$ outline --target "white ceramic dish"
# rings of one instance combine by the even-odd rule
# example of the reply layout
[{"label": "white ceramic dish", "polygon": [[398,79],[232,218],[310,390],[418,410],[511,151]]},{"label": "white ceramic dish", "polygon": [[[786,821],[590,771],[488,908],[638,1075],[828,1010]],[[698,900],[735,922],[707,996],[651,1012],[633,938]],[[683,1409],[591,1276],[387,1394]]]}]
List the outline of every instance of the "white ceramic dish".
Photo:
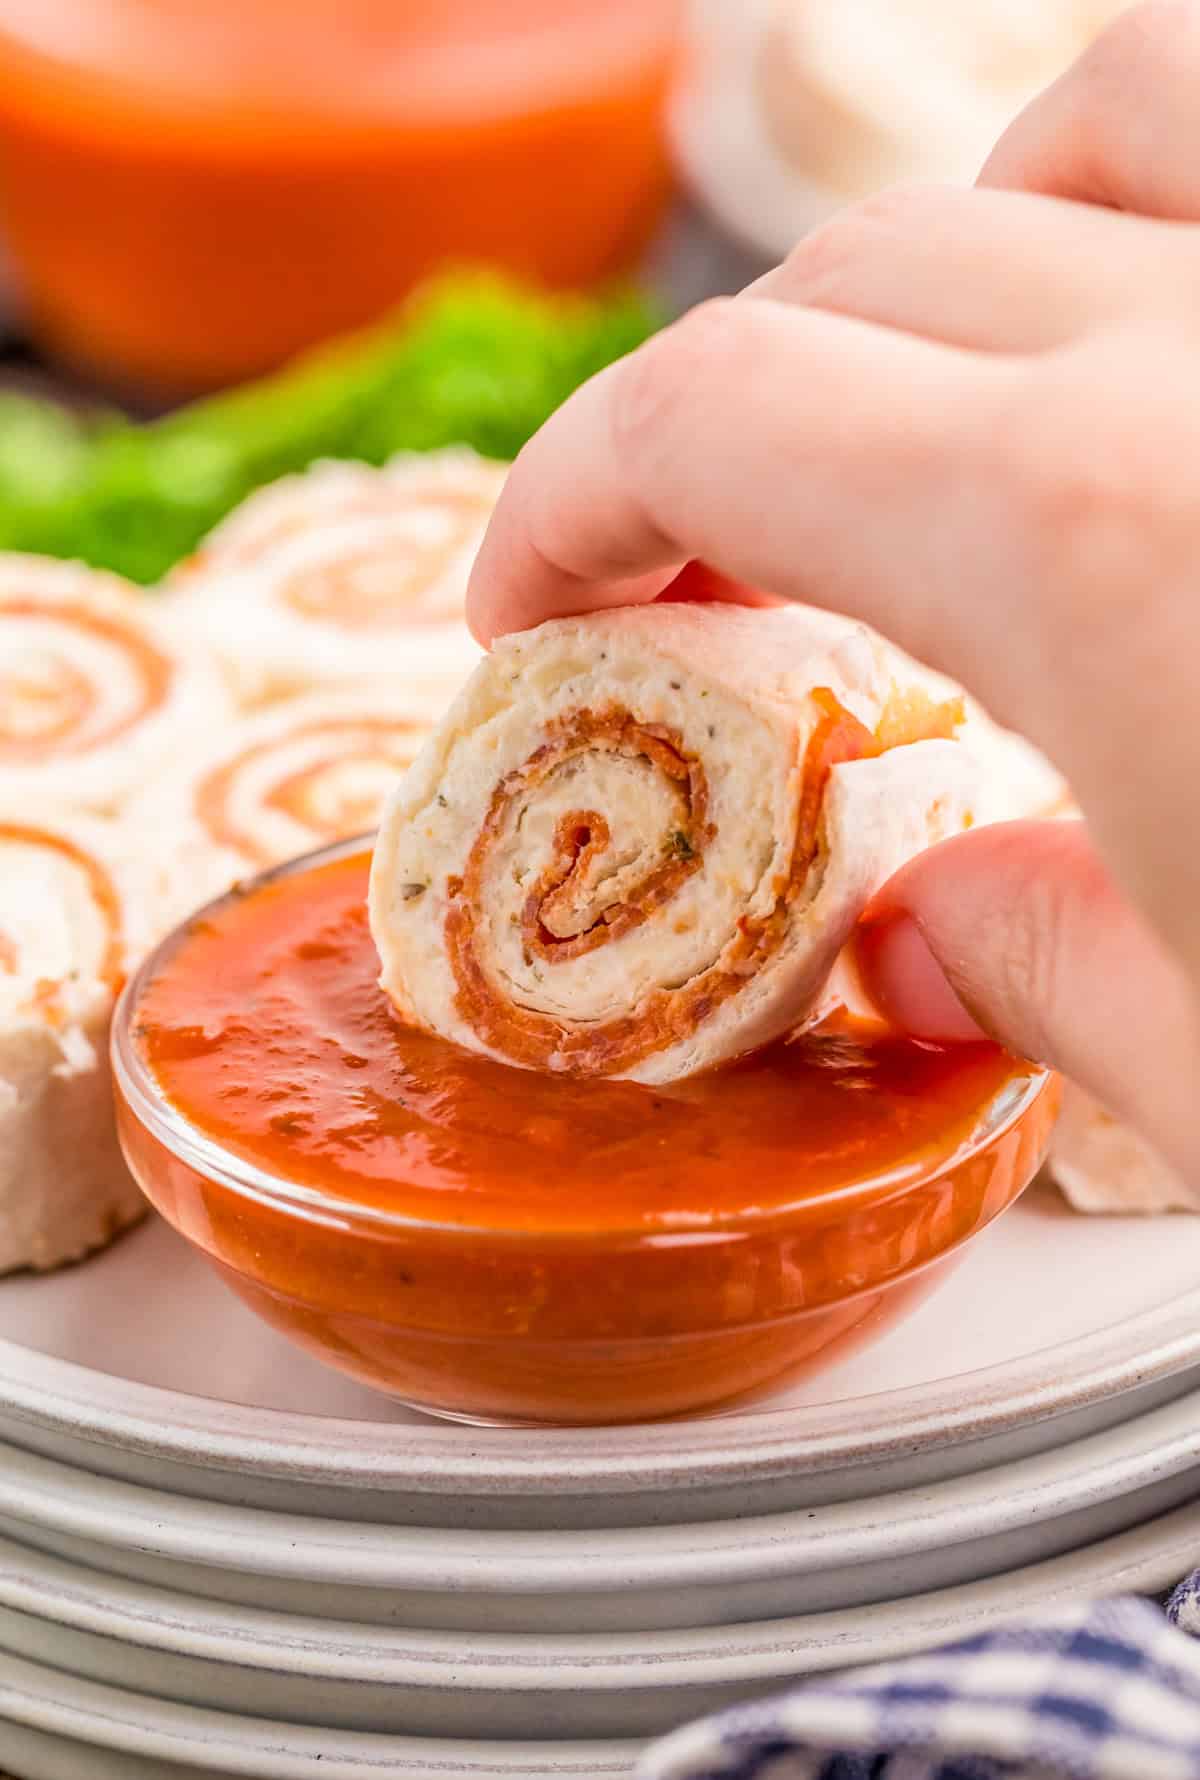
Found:
[{"label": "white ceramic dish", "polygon": [[756,98],[754,70],[772,9],[769,0],[742,0],[734,7],[721,0],[692,0],[703,50],[693,55],[688,78],[677,91],[669,116],[670,141],[684,184],[720,229],[758,257],[763,265],[782,260],[804,234],[840,206],[837,197],[800,177],[775,148]]},{"label": "white ceramic dish", "polygon": [[[5,1542],[0,1550],[0,1650],[106,1685],[218,1711],[264,1715],[313,1727],[406,1736],[492,1738],[627,1738],[649,1735],[734,1701],[762,1695],[801,1675],[889,1657],[951,1639],[1043,1604],[1100,1593],[1161,1590],[1194,1562],[1200,1543],[1200,1505],[1193,1504],[1119,1537],[1005,1576],[871,1608],[764,1621],[707,1631],[554,1637],[415,1633],[216,1606],[77,1568]],[[0,1714],[5,1712],[6,1661],[0,1663]],[[94,1740],[111,1746],[111,1730]]]},{"label": "white ceramic dish", "polygon": [[95,1260],[49,1278],[19,1277],[0,1282],[0,1438],[64,1461],[149,1486],[298,1513],[465,1527],[632,1525],[777,1511],[932,1482],[1054,1446],[1123,1421],[1200,1383],[1200,1219],[1085,1220],[1067,1213],[1052,1192],[1038,1188],[983,1237],[940,1291],[885,1341],[775,1399],[724,1417],[609,1430],[483,1430],[429,1422],[326,1370],[254,1319],[163,1224],[150,1223]]},{"label": "white ceramic dish", "polygon": [[178,1592],[319,1619],[473,1632],[641,1631],[696,1627],[851,1607],[960,1584],[1043,1560],[1134,1526],[1194,1498],[1200,1481],[1200,1391],[1054,1452],[916,1489],[785,1513],[644,1529],[582,1529],[559,1531],[441,1530],[294,1516],[194,1499],[104,1479],[29,1453],[0,1447],[0,1533],[71,1562]]},{"label": "white ceramic dish", "polygon": [[176,1705],[86,1682],[16,1657],[0,1662],[0,1761],[24,1780],[215,1780],[216,1776],[253,1776],[257,1780],[600,1780],[633,1773],[641,1742],[477,1742],[412,1739],[273,1723],[259,1717],[234,1717]]}]

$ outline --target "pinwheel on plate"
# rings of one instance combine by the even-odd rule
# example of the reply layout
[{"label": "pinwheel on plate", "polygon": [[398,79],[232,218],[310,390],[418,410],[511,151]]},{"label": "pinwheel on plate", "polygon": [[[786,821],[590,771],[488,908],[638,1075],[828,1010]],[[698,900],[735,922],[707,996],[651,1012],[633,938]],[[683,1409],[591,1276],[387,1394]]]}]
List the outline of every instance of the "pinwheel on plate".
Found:
[{"label": "pinwheel on plate", "polygon": [[84,567],[27,555],[0,554],[0,782],[4,798],[30,802],[38,807],[114,810],[163,758],[228,717],[229,700],[220,675],[203,650],[186,649],[172,640],[150,601],[125,581]]},{"label": "pinwheel on plate", "polygon": [[1075,1085],[1067,1084],[1047,1166],[1056,1183],[1074,1210],[1096,1214],[1148,1214],[1200,1210],[1200,1190],[1175,1172],[1142,1137]]},{"label": "pinwheel on plate", "polygon": [[400,456],[381,469],[332,461],[270,485],[245,501],[168,580],[168,612],[181,631],[209,642],[222,654],[240,697],[247,703],[390,672],[443,676],[451,689],[480,656],[462,621],[468,569],[503,481],[506,468],[460,448]]},{"label": "pinwheel on plate", "polygon": [[437,690],[368,684],[336,694],[316,694],[284,701],[235,722],[186,762],[172,762],[131,809],[132,819],[148,834],[164,825],[181,837],[198,903],[246,875],[375,826],[384,801],[399,774],[412,762],[445,705]]},{"label": "pinwheel on plate", "polygon": [[785,256],[805,232],[845,204],[904,182],[972,182],[990,149],[1022,107],[1059,76],[1121,10],[1124,0],[977,0],[968,5],[951,0],[810,0],[692,0],[693,44],[671,111],[674,143],[682,174],[727,232],[772,260]]},{"label": "pinwheel on plate", "polygon": [[11,806],[0,811],[0,1273],[23,1267],[50,1269],[100,1247],[141,1216],[145,1206],[121,1158],[114,1123],[107,1038],[114,1004],[129,962],[181,911],[167,907],[161,888],[130,863],[117,825],[96,815],[53,818]]}]

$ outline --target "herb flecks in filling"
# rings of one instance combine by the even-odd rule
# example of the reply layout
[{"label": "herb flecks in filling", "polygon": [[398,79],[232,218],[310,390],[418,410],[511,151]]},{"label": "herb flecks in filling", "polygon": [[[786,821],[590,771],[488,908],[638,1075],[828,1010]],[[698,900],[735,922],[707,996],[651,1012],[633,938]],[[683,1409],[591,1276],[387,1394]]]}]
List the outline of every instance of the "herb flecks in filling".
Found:
[{"label": "herb flecks in filling", "polygon": [[456,1007],[484,1044],[519,1063],[578,1074],[612,1074],[689,1037],[704,1020],[740,991],[780,948],[788,930],[791,906],[802,893],[818,852],[824,795],[831,769],[840,762],[879,754],[880,742],[825,688],[812,695],[821,715],[805,746],[790,866],[777,883],[772,907],[763,915],[743,915],[717,961],[676,987],[653,989],[633,1012],[570,1028],[559,1018],[517,1005],[492,981],[477,944],[476,921],[485,904],[487,862],[515,802],[526,801],[566,760],[599,749],[649,761],[669,779],[680,800],[684,819],[670,832],[663,854],[639,885],[581,931],[558,938],[545,923],[572,893],[572,880],[582,881],[611,840],[607,820],[597,811],[578,809],[561,816],[555,828],[552,858],[526,895],[521,920],[525,956],[554,964],[617,941],[668,903],[688,877],[700,870],[715,831],[709,819],[709,791],[703,764],[668,726],[639,723],[627,709],[583,710],[552,725],[544,743],[499,782],[461,875],[449,878],[445,938],[456,985]]}]

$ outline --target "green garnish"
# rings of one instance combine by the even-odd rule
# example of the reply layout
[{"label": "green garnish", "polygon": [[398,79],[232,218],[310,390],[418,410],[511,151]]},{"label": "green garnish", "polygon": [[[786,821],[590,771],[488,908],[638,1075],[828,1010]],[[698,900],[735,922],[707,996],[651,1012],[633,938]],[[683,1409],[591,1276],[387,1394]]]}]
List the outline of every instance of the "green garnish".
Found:
[{"label": "green garnish", "polygon": [[684,831],[678,830],[673,832],[670,838],[670,847],[677,857],[686,860],[695,857],[695,848],[689,836]]},{"label": "green garnish", "polygon": [[208,530],[255,488],[325,457],[355,458],[379,465],[395,452],[464,443],[487,455],[507,461],[578,384],[651,334],[660,321],[644,297],[630,290],[594,298],[537,294],[489,273],[461,273],[433,282],[383,324],[304,356],[275,376],[190,405],[144,425],[111,414],[73,417],[52,403],[13,393],[0,397],[0,547],[77,558],[151,584],[194,548]]}]

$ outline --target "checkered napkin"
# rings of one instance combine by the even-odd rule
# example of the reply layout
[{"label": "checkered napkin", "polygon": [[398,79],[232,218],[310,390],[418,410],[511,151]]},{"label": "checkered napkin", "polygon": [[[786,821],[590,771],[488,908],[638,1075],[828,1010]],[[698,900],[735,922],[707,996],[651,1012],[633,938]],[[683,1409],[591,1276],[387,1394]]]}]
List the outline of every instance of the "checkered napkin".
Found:
[{"label": "checkered napkin", "polygon": [[1200,1645],[1184,1632],[1200,1632],[1199,1572],[1176,1591],[1164,1613],[1146,1600],[1120,1599],[1051,1612],[965,1639],[940,1650],[811,1682],[765,1702],[738,1707],[679,1731],[651,1747],[640,1770],[643,1780],[1200,1780]]}]

